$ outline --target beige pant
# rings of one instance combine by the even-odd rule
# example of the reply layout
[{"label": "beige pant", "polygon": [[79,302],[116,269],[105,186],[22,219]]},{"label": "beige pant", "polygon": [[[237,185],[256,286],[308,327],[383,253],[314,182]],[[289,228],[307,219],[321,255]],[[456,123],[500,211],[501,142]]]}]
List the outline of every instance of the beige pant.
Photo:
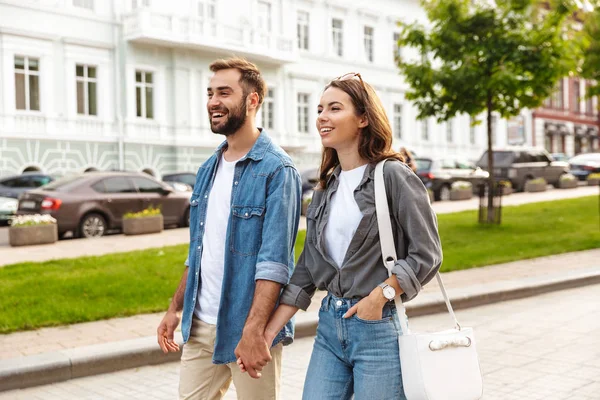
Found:
[{"label": "beige pant", "polygon": [[180,400],[206,400],[221,399],[226,393],[232,381],[235,386],[238,400],[263,400],[270,399],[274,400],[278,399],[281,368],[282,344],[279,344],[271,349],[272,361],[261,371],[262,377],[258,379],[253,379],[246,373],[241,373],[236,363],[222,364],[212,364],[212,358],[216,336],[216,326],[204,322],[194,317],[189,341],[183,346],[180,371],[179,396]]}]

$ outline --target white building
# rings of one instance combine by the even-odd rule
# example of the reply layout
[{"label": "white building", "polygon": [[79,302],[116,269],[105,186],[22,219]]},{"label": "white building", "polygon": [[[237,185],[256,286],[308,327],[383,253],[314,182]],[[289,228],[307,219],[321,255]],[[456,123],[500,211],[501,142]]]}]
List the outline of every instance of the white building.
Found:
[{"label": "white building", "polygon": [[[415,109],[403,98],[406,87],[394,63],[395,40],[398,33],[397,20],[425,19],[417,0],[377,0],[361,1],[322,0],[0,0],[0,176],[35,169],[57,174],[90,169],[108,170],[112,169],[143,170],[158,176],[173,171],[195,171],[224,138],[210,131],[206,107],[206,85],[211,74],[207,66],[215,59],[235,55],[243,56],[260,66],[269,86],[269,93],[259,115],[259,126],[265,126],[275,140],[292,155],[300,169],[318,166],[321,147],[315,124],[317,104],[322,88],[333,78],[350,71],[359,72],[378,92],[392,122],[396,147],[405,146],[422,155],[459,155],[476,160],[484,150],[486,138],[483,125],[471,129],[468,116],[458,117],[448,123],[438,124],[435,120],[417,121]],[[516,140],[530,142],[532,122],[525,116],[518,124],[521,134]],[[507,124],[500,120],[496,126],[496,144],[503,147],[507,140]]]}]

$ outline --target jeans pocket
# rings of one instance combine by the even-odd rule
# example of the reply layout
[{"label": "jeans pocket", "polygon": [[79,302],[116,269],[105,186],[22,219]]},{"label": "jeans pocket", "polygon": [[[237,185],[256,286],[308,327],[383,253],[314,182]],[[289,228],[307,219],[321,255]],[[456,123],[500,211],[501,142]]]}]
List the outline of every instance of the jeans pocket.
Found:
[{"label": "jeans pocket", "polygon": [[382,319],[374,320],[369,320],[361,319],[356,312],[353,316],[356,320],[362,323],[369,324],[380,324],[387,323],[391,321],[391,317],[389,316],[385,317],[385,315]]}]

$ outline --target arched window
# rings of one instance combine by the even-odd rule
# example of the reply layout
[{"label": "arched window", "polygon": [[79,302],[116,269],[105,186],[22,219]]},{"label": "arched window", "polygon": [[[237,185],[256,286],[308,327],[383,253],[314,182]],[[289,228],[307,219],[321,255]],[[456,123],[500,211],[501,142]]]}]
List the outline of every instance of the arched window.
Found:
[{"label": "arched window", "polygon": [[41,169],[39,167],[35,166],[27,166],[24,170],[23,168],[23,172],[41,172]]},{"label": "arched window", "polygon": [[156,176],[155,172],[150,168],[144,168],[142,171],[142,172],[151,176],[154,177]]}]

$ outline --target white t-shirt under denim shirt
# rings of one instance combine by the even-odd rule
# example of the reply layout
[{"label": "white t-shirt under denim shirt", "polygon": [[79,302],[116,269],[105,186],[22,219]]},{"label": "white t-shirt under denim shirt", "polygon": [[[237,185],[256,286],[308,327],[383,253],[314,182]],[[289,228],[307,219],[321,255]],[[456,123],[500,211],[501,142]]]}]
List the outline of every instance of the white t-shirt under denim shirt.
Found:
[{"label": "white t-shirt under denim shirt", "polygon": [[341,268],[349,246],[359,224],[363,217],[354,197],[354,191],[362,180],[367,164],[351,170],[340,172],[339,185],[336,192],[332,196],[329,216],[325,231],[325,244],[327,253],[333,260],[339,268]]},{"label": "white t-shirt under denim shirt", "polygon": [[203,247],[201,262],[201,282],[200,291],[194,313],[199,319],[209,324],[216,324],[221,297],[224,267],[226,236],[230,214],[231,196],[236,161],[228,162],[222,156],[218,166],[214,182],[209,194],[205,222],[205,228],[202,241]]}]

